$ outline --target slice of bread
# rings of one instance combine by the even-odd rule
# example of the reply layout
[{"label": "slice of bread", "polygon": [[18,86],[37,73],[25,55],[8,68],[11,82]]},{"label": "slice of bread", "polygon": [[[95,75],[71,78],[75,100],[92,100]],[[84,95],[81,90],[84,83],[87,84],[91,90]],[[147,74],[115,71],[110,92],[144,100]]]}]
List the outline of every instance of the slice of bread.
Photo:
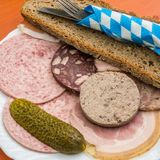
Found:
[{"label": "slice of bread", "polygon": [[[160,57],[158,56],[152,51],[146,48],[130,43],[126,43],[120,42],[111,38],[100,32],[90,29],[76,25],[75,22],[65,19],[40,13],[36,10],[42,7],[51,7],[58,8],[55,0],[27,0],[23,6],[21,12],[24,17],[31,23],[35,25],[45,31],[59,38],[63,41],[86,53],[90,54],[96,57],[104,60],[115,65],[115,66],[119,67],[123,70],[129,72],[134,76],[140,79],[146,83],[150,84],[160,89]],[[80,7],[84,7],[89,4],[93,4],[99,6],[110,8],[110,7],[107,3],[97,0],[74,0]]]}]

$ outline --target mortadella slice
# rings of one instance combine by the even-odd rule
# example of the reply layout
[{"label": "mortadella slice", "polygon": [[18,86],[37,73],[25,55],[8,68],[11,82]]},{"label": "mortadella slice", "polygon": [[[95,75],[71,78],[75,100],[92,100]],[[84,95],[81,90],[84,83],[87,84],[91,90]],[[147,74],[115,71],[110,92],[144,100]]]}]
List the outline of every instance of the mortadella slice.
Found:
[{"label": "mortadella slice", "polygon": [[15,98],[24,98],[35,103],[42,103],[47,102],[55,98],[64,92],[65,89],[59,85],[52,75],[50,65],[52,58],[57,50],[61,45],[60,43],[52,43],[47,41],[36,39],[24,34],[19,34],[21,35],[15,36],[3,43],[0,47],[0,90],[1,90],[8,95]]}]

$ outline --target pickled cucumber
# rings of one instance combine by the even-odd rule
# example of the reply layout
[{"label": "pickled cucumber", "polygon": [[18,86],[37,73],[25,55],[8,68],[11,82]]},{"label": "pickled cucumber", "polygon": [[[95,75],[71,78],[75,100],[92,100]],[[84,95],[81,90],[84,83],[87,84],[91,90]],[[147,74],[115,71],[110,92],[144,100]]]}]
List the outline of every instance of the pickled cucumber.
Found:
[{"label": "pickled cucumber", "polygon": [[10,105],[10,111],[11,115],[16,122],[27,131],[32,135],[45,144],[60,152],[68,154],[73,154],[81,152],[85,150],[86,144],[85,140],[82,134],[76,129],[70,125],[49,114],[36,105],[26,100],[22,99],[15,99]]}]

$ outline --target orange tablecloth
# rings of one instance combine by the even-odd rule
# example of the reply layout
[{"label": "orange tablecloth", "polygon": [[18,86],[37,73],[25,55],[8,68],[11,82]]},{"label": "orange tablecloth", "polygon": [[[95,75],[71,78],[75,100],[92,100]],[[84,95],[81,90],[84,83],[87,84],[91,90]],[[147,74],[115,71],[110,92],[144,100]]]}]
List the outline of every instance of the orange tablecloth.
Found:
[{"label": "orange tablecloth", "polygon": [[[0,0],[0,40],[5,37],[5,35],[15,28],[16,28],[17,24],[18,24],[23,21],[23,19],[20,14],[20,9],[24,1],[25,0]],[[160,18],[160,1],[158,0],[137,0],[139,1],[133,0],[105,0],[108,2],[116,8],[129,11],[134,12],[138,15],[151,17],[155,16]],[[5,156],[1,150],[0,152],[0,160],[11,160]]]}]

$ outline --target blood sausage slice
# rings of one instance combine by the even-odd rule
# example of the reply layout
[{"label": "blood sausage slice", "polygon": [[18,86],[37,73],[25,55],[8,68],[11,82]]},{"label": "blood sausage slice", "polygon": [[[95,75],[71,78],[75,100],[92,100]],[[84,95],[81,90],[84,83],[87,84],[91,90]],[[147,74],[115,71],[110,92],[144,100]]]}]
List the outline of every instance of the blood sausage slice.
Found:
[{"label": "blood sausage slice", "polygon": [[52,61],[52,72],[54,76],[57,80],[59,82],[66,87],[73,90],[78,91],[79,91],[80,85],[92,74],[96,72],[96,68],[94,64],[94,58],[77,50],[70,46],[64,46],[60,48],[55,55]]},{"label": "blood sausage slice", "polygon": [[57,50],[61,46],[59,44],[37,39],[24,34],[13,37],[7,41],[0,45],[0,89],[8,95],[15,98],[24,98],[35,103],[43,103],[49,101],[58,96],[65,90],[61,87],[53,77],[51,71],[50,65],[52,58]]},{"label": "blood sausage slice", "polygon": [[[8,104],[4,109],[3,116],[3,121],[6,129],[12,138],[25,147],[32,150],[43,152],[51,153],[57,152],[45,144],[44,144],[38,140],[25,130],[19,125],[17,124],[15,120],[11,117],[9,109],[9,105],[11,101],[11,99]],[[40,105],[40,107],[50,114],[55,116],[60,119],[66,122],[67,123],[69,123],[70,112],[71,108],[73,108],[78,105],[76,104],[79,102],[77,97],[68,93],[63,93],[62,95],[54,100],[42,105]]]}]

